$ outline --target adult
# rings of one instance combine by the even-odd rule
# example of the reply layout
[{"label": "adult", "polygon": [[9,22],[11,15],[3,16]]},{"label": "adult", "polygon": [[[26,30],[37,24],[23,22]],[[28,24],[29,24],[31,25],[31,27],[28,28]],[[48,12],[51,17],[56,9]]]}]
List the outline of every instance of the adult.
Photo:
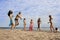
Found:
[{"label": "adult", "polygon": [[40,30],[41,20],[39,17],[37,21],[38,26],[37,30],[41,31]]},{"label": "adult", "polygon": [[50,29],[51,32],[54,31],[53,22],[52,24],[52,19],[53,19],[51,15],[49,15],[49,17]]},{"label": "adult", "polygon": [[10,22],[9,27],[10,25],[12,30],[15,26],[13,22],[13,11],[11,10],[9,10],[8,15],[10,19]]}]

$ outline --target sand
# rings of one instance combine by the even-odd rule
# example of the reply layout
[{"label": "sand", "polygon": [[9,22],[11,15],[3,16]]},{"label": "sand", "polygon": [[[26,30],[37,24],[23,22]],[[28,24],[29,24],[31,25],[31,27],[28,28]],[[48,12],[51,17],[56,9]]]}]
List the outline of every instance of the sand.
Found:
[{"label": "sand", "polygon": [[0,29],[0,40],[60,40],[60,33],[47,32],[43,31],[28,31],[16,30],[8,30]]}]

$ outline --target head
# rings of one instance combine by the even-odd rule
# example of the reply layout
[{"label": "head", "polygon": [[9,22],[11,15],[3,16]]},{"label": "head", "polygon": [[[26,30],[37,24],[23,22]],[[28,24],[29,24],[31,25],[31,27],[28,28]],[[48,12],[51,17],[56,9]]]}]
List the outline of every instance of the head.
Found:
[{"label": "head", "polygon": [[20,11],[16,16],[17,17],[21,17],[19,16],[21,13]]},{"label": "head", "polygon": [[37,19],[40,20],[40,18]]},{"label": "head", "polygon": [[48,16],[51,18],[51,15]]},{"label": "head", "polygon": [[8,15],[9,17],[12,13],[13,15],[13,11],[11,10],[9,10]]},{"label": "head", "polygon": [[26,20],[25,17],[24,20]]},{"label": "head", "polygon": [[58,30],[58,28],[55,28],[55,30]]},{"label": "head", "polygon": [[31,21],[33,21],[32,18]]},{"label": "head", "polygon": [[18,13],[21,14],[21,12]]}]

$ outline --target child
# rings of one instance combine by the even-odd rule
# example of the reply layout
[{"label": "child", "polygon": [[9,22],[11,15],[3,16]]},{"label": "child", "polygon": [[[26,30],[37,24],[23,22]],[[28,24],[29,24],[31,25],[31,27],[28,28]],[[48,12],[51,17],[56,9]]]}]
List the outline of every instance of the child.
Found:
[{"label": "child", "polygon": [[58,32],[58,28],[55,28],[55,32],[57,33]]},{"label": "child", "polygon": [[10,19],[10,22],[9,27],[10,25],[12,30],[14,27],[15,27],[13,21],[12,17],[13,19],[13,14],[12,10],[9,10],[8,15]]},{"label": "child", "polygon": [[52,18],[53,19],[51,15],[49,15],[49,17],[50,29],[51,33],[54,29],[52,22]]},{"label": "child", "polygon": [[33,29],[33,20],[31,18],[29,30],[32,31]]},{"label": "child", "polygon": [[26,21],[25,17],[23,21],[24,23],[24,30],[26,30]]},{"label": "child", "polygon": [[40,30],[40,27],[41,21],[39,17],[37,23],[38,24],[38,28],[36,29]]}]

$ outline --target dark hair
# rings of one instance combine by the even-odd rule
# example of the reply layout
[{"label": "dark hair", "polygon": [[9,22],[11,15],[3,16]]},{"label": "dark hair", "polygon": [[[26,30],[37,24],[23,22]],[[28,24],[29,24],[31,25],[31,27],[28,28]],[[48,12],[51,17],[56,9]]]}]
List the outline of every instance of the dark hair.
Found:
[{"label": "dark hair", "polygon": [[30,23],[32,23],[33,20],[31,19]]},{"label": "dark hair", "polygon": [[48,16],[51,17],[51,15]]},{"label": "dark hair", "polygon": [[21,12],[18,13],[21,14]]},{"label": "dark hair", "polygon": [[26,20],[25,17],[24,20]]},{"label": "dark hair", "polygon": [[12,12],[14,11],[10,10],[9,9],[8,16],[10,16],[10,14],[14,13]]},{"label": "dark hair", "polygon": [[55,30],[58,30],[58,28],[55,28]]},{"label": "dark hair", "polygon": [[32,18],[31,21],[33,21]]},{"label": "dark hair", "polygon": [[40,18],[39,17],[38,22],[40,22]]}]

